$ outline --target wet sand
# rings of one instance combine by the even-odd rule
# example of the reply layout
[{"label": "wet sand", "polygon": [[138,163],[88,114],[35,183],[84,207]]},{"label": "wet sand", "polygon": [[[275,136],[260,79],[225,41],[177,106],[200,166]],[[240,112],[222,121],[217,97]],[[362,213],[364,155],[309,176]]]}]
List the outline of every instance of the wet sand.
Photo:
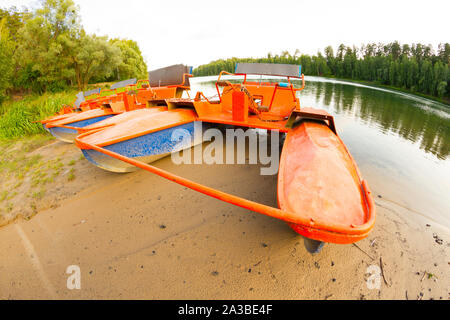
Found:
[{"label": "wet sand", "polygon": [[[450,234],[449,230],[399,206],[380,190],[373,190],[377,207],[377,221],[373,232],[356,246],[327,244],[320,254],[310,255],[304,248],[302,238],[281,221],[224,203],[200,194],[142,170],[127,174],[107,173],[83,161],[77,164],[76,178],[69,183],[60,181],[59,189],[64,191],[64,196],[49,200],[52,205],[38,207],[38,213],[28,221],[20,218],[0,229],[0,299],[9,299],[295,299],[450,299]],[[174,165],[169,157],[154,163],[159,167],[216,188],[271,205],[276,206],[276,176],[260,176],[258,165]],[[81,290],[68,290],[66,268],[71,265],[78,265],[81,270]],[[366,280],[371,276],[366,272],[370,265],[380,266],[380,257],[383,265],[379,289],[369,289]],[[47,153],[64,149],[66,156],[79,157],[79,151],[73,146],[55,142],[40,150]],[[53,196],[57,189],[49,189],[47,198]]]}]

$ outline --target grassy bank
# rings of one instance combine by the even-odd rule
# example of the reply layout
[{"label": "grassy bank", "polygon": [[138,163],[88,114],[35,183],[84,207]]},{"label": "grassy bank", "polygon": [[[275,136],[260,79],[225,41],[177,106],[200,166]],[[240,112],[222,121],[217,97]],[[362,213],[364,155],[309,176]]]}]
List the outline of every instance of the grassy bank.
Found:
[{"label": "grassy bank", "polygon": [[57,144],[53,147],[47,146],[55,140],[50,134],[35,134],[17,138],[0,140],[0,227],[9,223],[19,217],[29,219],[39,211],[56,205],[60,199],[73,193],[73,184],[68,184],[76,179],[76,171],[84,157],[70,145],[62,144]]},{"label": "grassy bank", "polygon": [[3,103],[0,107],[0,140],[11,139],[37,134],[45,132],[40,123],[33,122],[46,118],[59,110],[63,104],[72,104],[75,98],[76,91],[67,91],[69,92],[53,93],[49,93],[38,96],[36,95],[28,96],[18,101],[10,100]]},{"label": "grassy bank", "polygon": [[[8,100],[0,104],[0,140],[9,139],[15,139],[45,132],[40,123],[35,123],[35,121],[44,119],[60,110],[63,104],[72,105],[78,92],[75,88],[71,88],[65,91],[56,93],[46,93],[42,95],[29,95],[15,99],[12,97]],[[109,89],[113,82],[90,84],[86,90],[98,88],[105,89]],[[105,92],[105,95],[109,95],[111,92]]]}]

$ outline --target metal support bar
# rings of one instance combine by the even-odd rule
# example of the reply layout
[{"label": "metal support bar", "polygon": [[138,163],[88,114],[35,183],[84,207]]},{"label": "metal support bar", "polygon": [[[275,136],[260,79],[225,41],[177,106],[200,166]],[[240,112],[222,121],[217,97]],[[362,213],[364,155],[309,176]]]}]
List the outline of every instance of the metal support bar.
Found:
[{"label": "metal support bar", "polygon": [[[349,226],[340,224],[326,224],[321,221],[305,218],[296,214],[249,200],[221,191],[215,189],[176,175],[159,168],[131,158],[126,157],[114,152],[95,145],[83,142],[79,140],[80,136],[75,139],[76,144],[81,148],[86,149],[92,149],[150,172],[189,188],[204,194],[231,204],[256,212],[276,218],[281,219],[287,222],[303,226],[314,229],[324,230],[336,233],[340,233],[350,235],[359,235],[367,233],[374,225],[369,221],[362,225],[353,225]],[[370,213],[374,208],[374,204],[367,185],[363,179],[362,185]]]}]

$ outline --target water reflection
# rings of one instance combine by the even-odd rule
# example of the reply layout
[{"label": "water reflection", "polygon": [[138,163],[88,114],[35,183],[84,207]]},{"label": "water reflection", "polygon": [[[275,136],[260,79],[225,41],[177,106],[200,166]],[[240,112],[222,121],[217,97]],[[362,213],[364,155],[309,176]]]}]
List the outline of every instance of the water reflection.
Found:
[{"label": "water reflection", "polygon": [[[450,228],[450,204],[448,200],[448,191],[450,187],[450,107],[423,98],[371,87],[329,79],[308,77],[305,89],[300,94],[301,106],[325,109],[335,117],[338,132],[358,164],[363,176],[369,183],[374,194],[382,195],[382,201],[388,201],[403,209],[425,216]],[[192,92],[202,91],[207,95],[215,95],[214,77],[192,79]],[[376,198],[377,205],[380,205],[381,198]]]},{"label": "water reflection", "polygon": [[[396,134],[400,137],[419,144],[420,148],[426,152],[434,155],[439,159],[443,160],[448,158],[450,153],[450,107],[425,99],[381,89],[377,90],[371,87],[355,84],[344,83],[335,80],[312,77],[307,80],[306,88],[301,92],[301,105],[326,109],[331,113],[337,116],[342,115],[362,122],[371,127],[377,127],[385,134]],[[207,94],[215,94],[214,77],[193,78],[192,91],[200,90]]]},{"label": "water reflection", "polygon": [[364,176],[369,182],[373,191],[382,196],[384,201],[397,205],[398,209],[420,214],[450,228],[450,204],[448,200],[448,190],[450,190],[450,107],[425,99],[386,90],[380,90],[368,87],[342,83],[332,80],[328,82],[320,79],[317,81],[309,81],[300,98],[302,105],[325,109],[335,116],[338,131],[355,159]]},{"label": "water reflection", "polygon": [[362,87],[337,83],[319,82],[308,82],[308,87],[301,96],[314,96],[315,104],[325,108],[337,115],[346,115],[355,118],[372,127],[377,126],[385,134],[394,133],[405,139],[418,143],[421,149],[443,160],[449,157],[450,151],[450,113],[437,103],[435,110],[431,101],[431,107],[425,105],[420,101],[415,101],[398,94]]}]

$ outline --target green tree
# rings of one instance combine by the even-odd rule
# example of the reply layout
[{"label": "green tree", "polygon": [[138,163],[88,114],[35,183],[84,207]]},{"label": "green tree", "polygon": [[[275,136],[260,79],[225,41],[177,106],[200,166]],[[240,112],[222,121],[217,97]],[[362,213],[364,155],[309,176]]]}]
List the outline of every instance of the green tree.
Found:
[{"label": "green tree", "polygon": [[114,72],[114,80],[122,80],[132,78],[147,78],[147,66],[143,58],[142,54],[138,45],[135,41],[131,40],[123,39],[114,39],[110,41],[112,44],[120,49],[121,62]]},{"label": "green tree", "polygon": [[298,50],[292,57],[287,50],[278,55],[270,53],[265,58],[256,58],[230,59],[213,61],[208,64],[200,66],[194,70],[194,75],[214,75],[223,70],[231,72],[236,62],[282,63],[293,63],[302,65],[302,70],[305,75],[319,75],[323,76],[332,75],[338,77],[369,81],[401,88],[414,92],[427,94],[440,97],[448,101],[450,97],[450,44],[446,43],[439,45],[437,54],[435,54],[432,47],[420,44],[401,44],[397,41],[388,44],[374,43],[363,45],[359,49],[355,47],[346,47],[343,43],[339,46],[335,56],[331,46],[327,46],[322,53],[312,56],[304,54],[300,55]]},{"label": "green tree", "polygon": [[400,44],[396,41],[391,44],[390,45],[390,52],[394,60],[397,60],[400,56],[401,52],[401,49]]},{"label": "green tree", "polygon": [[9,31],[10,38],[14,41],[19,41],[19,30],[23,27],[24,21],[31,15],[26,8],[24,11],[19,11],[16,7],[12,7],[8,9],[4,9],[0,8],[0,20],[5,19],[5,24]]},{"label": "green tree", "polygon": [[108,77],[113,73],[115,69],[121,65],[122,61],[120,49],[109,42],[107,37],[101,37],[86,35],[83,34],[78,40],[79,45],[73,52],[69,59],[74,69],[76,84],[79,90],[84,90],[92,77],[95,75],[98,77]]},{"label": "green tree", "polygon": [[327,46],[324,50],[325,55],[328,67],[331,73],[331,74],[335,74],[336,70],[336,62],[335,60],[333,48],[331,46]]},{"label": "green tree", "polygon": [[11,76],[13,72],[13,51],[14,45],[13,41],[11,41],[6,17],[3,17],[0,21],[0,103],[5,99],[6,95],[6,90],[11,87]]},{"label": "green tree", "polygon": [[19,47],[18,54],[23,67],[31,66],[31,71],[38,75],[35,80],[38,84],[39,91],[44,91],[49,88],[53,90],[67,85],[67,80],[74,77],[73,71],[68,63],[67,53],[75,47],[71,44],[80,37],[81,33],[80,19],[78,13],[78,9],[74,4],[72,0],[46,0],[42,2],[42,8],[36,10],[30,19],[27,20],[24,26],[20,31],[22,42]]},{"label": "green tree", "polygon": [[19,64],[20,60],[16,58],[16,52],[21,40],[19,33],[19,31],[23,26],[25,20],[31,15],[27,10],[21,11],[14,7],[8,8],[8,10],[0,8],[0,19],[2,25],[1,30],[3,40],[0,51],[0,54],[3,58],[0,67],[0,76],[3,80],[8,79],[8,85],[3,85],[3,88],[11,88],[17,86],[17,81],[20,70]]},{"label": "green tree", "polygon": [[441,60],[445,65],[449,65],[450,63],[450,44],[448,43],[442,44],[441,42],[438,47],[438,53],[439,57]]},{"label": "green tree", "polygon": [[442,98],[445,95],[446,91],[447,83],[446,81],[442,81],[438,84],[437,89],[437,93],[438,97]]}]

